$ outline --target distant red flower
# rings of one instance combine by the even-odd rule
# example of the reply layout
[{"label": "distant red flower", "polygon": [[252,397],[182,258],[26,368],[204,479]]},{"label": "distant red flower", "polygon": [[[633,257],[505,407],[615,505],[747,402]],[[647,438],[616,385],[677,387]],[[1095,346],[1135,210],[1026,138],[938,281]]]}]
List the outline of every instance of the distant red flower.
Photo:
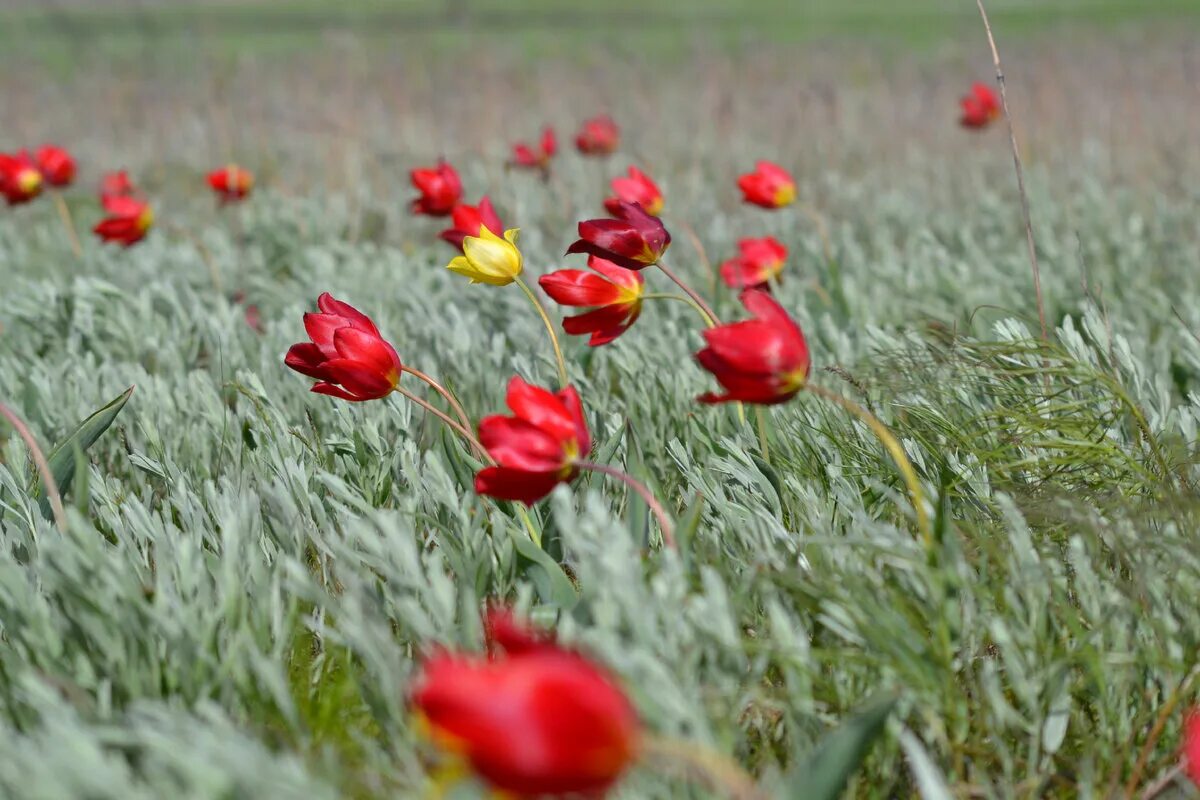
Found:
[{"label": "distant red flower", "polygon": [[363,401],[387,397],[400,382],[402,364],[393,346],[381,336],[372,320],[352,306],[323,292],[316,302],[320,313],[305,313],[304,326],[311,341],[292,345],[285,358],[285,366],[319,381],[310,391],[350,401]]},{"label": "distant red flower", "polygon": [[634,760],[640,745],[640,725],[633,705],[608,672],[579,653],[551,643],[539,632],[525,630],[509,614],[505,622],[515,648],[503,642],[492,658],[440,650],[426,659],[410,690],[410,702],[431,731],[433,740],[468,764],[474,773],[494,789],[517,798],[551,797],[602,797],[611,789]]},{"label": "distant red flower", "polygon": [[811,368],[810,356],[804,336],[799,327],[771,295],[761,290],[749,289],[742,293],[741,301],[755,319],[717,326],[702,332],[708,345],[695,355],[701,366],[713,375],[725,390],[724,394],[706,393],[697,399],[703,403],[719,403],[735,401],[764,405],[778,404],[790,399],[804,387]]},{"label": "distant red flower", "polygon": [[608,155],[615,151],[619,145],[620,135],[617,124],[607,115],[602,115],[586,120],[582,125],[575,139],[576,146],[579,152],[585,155]]},{"label": "distant red flower", "polygon": [[1185,773],[1196,786],[1200,788],[1200,709],[1193,709],[1185,715],[1182,739],[1182,754],[1185,761]]},{"label": "distant red flower", "polygon": [[229,203],[241,201],[249,194],[254,185],[254,177],[252,173],[234,164],[230,164],[207,174],[207,181],[210,187],[216,192],[221,203]]},{"label": "distant red flower", "polygon": [[542,132],[540,143],[535,148],[523,142],[515,144],[513,148],[513,158],[510,163],[514,166],[524,168],[537,169],[547,172],[551,162],[557,151],[557,139],[553,127],[546,126]]},{"label": "distant red flower", "polygon": [[544,648],[557,649],[554,633],[534,627],[516,617],[511,609],[502,605],[493,605],[488,608],[484,618],[484,633],[489,654],[499,656],[505,653],[512,655],[521,654]]},{"label": "distant red flower", "polygon": [[1001,111],[999,99],[989,86],[981,82],[977,82],[972,85],[971,92],[960,99],[961,112],[960,125],[969,129],[983,129],[999,118]]},{"label": "distant red flower", "polygon": [[671,240],[669,233],[658,218],[646,212],[640,205],[621,201],[612,210],[615,219],[603,218],[583,221],[578,224],[579,239],[568,248],[567,253],[587,253],[612,262],[618,266],[628,269],[639,270],[657,263],[669,247]]},{"label": "distant red flower", "polygon": [[38,167],[46,182],[55,187],[65,187],[72,183],[76,174],[76,164],[69,152],[62,148],[47,143],[38,149],[35,156]]},{"label": "distant red flower", "polygon": [[610,343],[627,330],[638,318],[642,309],[644,289],[644,278],[639,272],[621,267],[597,256],[589,256],[588,265],[596,274],[582,270],[566,269],[556,271],[539,278],[539,285],[550,297],[561,305],[572,307],[589,307],[593,310],[563,319],[563,329],[570,335],[591,334],[588,345],[598,346]]},{"label": "distant red flower", "polygon": [[124,196],[111,195],[101,198],[107,217],[93,227],[93,232],[104,241],[119,244],[128,248],[144,239],[153,224],[155,218],[153,210],[145,200],[134,196]]},{"label": "distant red flower", "polygon": [[412,201],[411,208],[413,214],[424,214],[432,216],[445,216],[450,214],[461,198],[462,190],[461,180],[456,170],[447,162],[440,160],[437,166],[432,168],[419,168],[411,170],[410,179],[413,185],[422,195]]},{"label": "distant red flower", "polygon": [[122,197],[136,195],[137,191],[125,170],[108,173],[102,178],[99,191],[99,195],[102,202],[108,197]]},{"label": "distant red flower", "polygon": [[772,236],[760,238],[745,238],[738,241],[740,253],[738,257],[725,261],[720,267],[720,273],[725,283],[732,288],[760,288],[768,286],[771,279],[778,277],[784,265],[788,252],[786,247]]},{"label": "distant red flower", "polygon": [[43,184],[43,176],[27,151],[22,150],[14,154],[0,153],[0,194],[3,194],[9,207],[29,202],[40,194]]},{"label": "distant red flower", "polygon": [[738,179],[738,185],[744,196],[744,202],[756,205],[768,209],[777,209],[790,205],[796,198],[796,184],[790,173],[770,161],[760,160],[756,164],[754,172],[741,175]]},{"label": "distant red flower", "polygon": [[632,165],[625,176],[615,178],[610,182],[615,196],[605,199],[605,209],[615,216],[622,202],[639,203],[648,214],[658,216],[663,209],[664,199],[661,191],[651,177]]},{"label": "distant red flower", "polygon": [[590,434],[576,389],[569,387],[556,393],[527,383],[519,377],[513,377],[508,385],[507,404],[515,416],[494,415],[486,417],[479,424],[479,439],[497,465],[483,468],[476,476],[475,489],[477,493],[505,500],[519,501],[530,505],[546,496],[560,483],[569,482],[579,473],[576,463],[587,456],[591,447]]},{"label": "distant red flower", "polygon": [[489,197],[484,195],[477,206],[464,205],[462,204],[455,206],[451,213],[453,226],[440,232],[439,237],[461,251],[463,247],[463,241],[467,236],[479,237],[481,227],[485,227],[497,236],[503,236],[505,229],[493,207]]}]

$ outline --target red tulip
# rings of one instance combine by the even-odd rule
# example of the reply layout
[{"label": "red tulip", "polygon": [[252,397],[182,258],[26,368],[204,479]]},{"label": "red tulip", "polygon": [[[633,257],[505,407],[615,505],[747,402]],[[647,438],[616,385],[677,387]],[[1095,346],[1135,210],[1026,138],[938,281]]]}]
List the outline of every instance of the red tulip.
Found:
[{"label": "red tulip", "polygon": [[738,244],[740,255],[723,263],[719,270],[725,283],[732,288],[758,288],[767,287],[771,278],[778,278],[788,253],[786,247],[774,238],[769,236],[761,238],[747,238],[739,240]]},{"label": "red tulip", "polygon": [[76,163],[67,150],[46,143],[36,151],[36,160],[40,171],[47,183],[57,187],[65,187],[72,183],[76,174]]},{"label": "red tulip", "polygon": [[254,177],[252,173],[234,164],[231,164],[207,174],[207,181],[210,187],[216,192],[221,203],[229,203],[241,201],[249,194],[254,185]]},{"label": "red tulip", "polygon": [[656,216],[661,213],[664,202],[662,192],[651,178],[636,167],[632,166],[628,169],[627,177],[617,177],[610,182],[615,196],[605,199],[605,207],[610,214],[617,215],[621,202],[639,203],[647,213]]},{"label": "red tulip", "polygon": [[998,98],[988,85],[976,81],[972,86],[971,92],[960,99],[961,112],[960,125],[969,129],[983,129],[999,118],[1001,110]]},{"label": "red tulip", "polygon": [[1182,753],[1185,763],[1185,773],[1196,786],[1200,787],[1200,709],[1193,709],[1185,716],[1182,743]]},{"label": "red tulip", "polygon": [[536,628],[518,619],[507,606],[495,605],[488,608],[484,618],[484,632],[489,654],[496,656],[506,653],[510,655],[522,654],[545,648],[557,649],[553,632]]},{"label": "red tulip", "polygon": [[467,236],[476,237],[480,235],[481,227],[485,227],[497,236],[503,236],[504,226],[496,213],[488,196],[484,195],[477,206],[463,205],[456,205],[451,213],[453,227],[448,228],[439,233],[439,237],[460,250],[463,248],[463,241]]},{"label": "red tulip", "polygon": [[742,175],[738,179],[738,185],[744,196],[744,202],[756,205],[768,209],[776,209],[784,207],[795,201],[796,187],[793,177],[785,170],[770,161],[760,160],[756,163],[754,172]]},{"label": "red tulip", "polygon": [[706,393],[697,399],[703,403],[718,403],[734,401],[765,405],[778,404],[790,399],[804,387],[811,368],[810,356],[802,331],[775,299],[769,293],[749,288],[741,294],[741,301],[755,319],[715,327],[702,332],[708,345],[695,355],[702,367],[712,373],[725,390],[725,394]]},{"label": "red tulip", "polygon": [[479,777],[497,791],[518,798],[568,797],[604,797],[638,755],[641,727],[632,704],[609,673],[580,654],[547,641],[541,633],[521,631],[515,649],[506,646],[492,658],[441,651],[426,659],[411,689],[410,700],[435,740],[453,755],[462,758]]},{"label": "red tulip", "polygon": [[543,129],[540,143],[536,149],[523,142],[514,145],[511,165],[523,168],[539,169],[543,171],[548,171],[550,163],[557,151],[557,141],[554,129],[548,126]]},{"label": "red tulip", "polygon": [[567,253],[584,252],[612,262],[617,265],[628,269],[639,270],[657,263],[669,247],[671,240],[669,233],[658,218],[648,213],[637,203],[620,202],[611,211],[617,219],[594,219],[578,223],[578,233],[581,238],[571,245]]},{"label": "red tulip", "polygon": [[588,455],[591,447],[590,434],[576,389],[569,387],[556,393],[529,384],[515,376],[508,385],[507,404],[515,416],[494,415],[484,418],[479,425],[479,440],[497,464],[481,470],[476,476],[475,489],[477,493],[500,499],[518,501],[530,505],[546,496],[560,483],[569,482],[578,474],[577,462]]},{"label": "red tulip", "polygon": [[539,285],[554,300],[562,305],[572,307],[590,307],[594,310],[563,319],[563,329],[570,335],[591,334],[588,344],[593,347],[610,343],[628,329],[641,314],[644,289],[644,278],[639,272],[621,267],[609,261],[590,255],[588,265],[597,275],[583,270],[564,269],[539,277]]},{"label": "red tulip", "polygon": [[29,202],[41,193],[44,178],[27,152],[23,150],[15,154],[0,153],[0,191],[4,196],[9,207]]},{"label": "red tulip", "polygon": [[108,195],[101,199],[108,216],[93,228],[93,232],[104,241],[116,243],[126,247],[130,247],[145,238],[155,219],[153,210],[147,202],[135,196],[126,196]]},{"label": "red tulip", "polygon": [[316,302],[320,313],[305,313],[304,326],[311,341],[292,345],[285,358],[285,365],[300,373],[319,380],[310,391],[350,401],[363,401],[387,397],[399,384],[402,364],[393,346],[382,337],[372,320],[352,306],[323,293]]},{"label": "red tulip", "polygon": [[441,159],[436,167],[413,169],[410,173],[410,179],[414,187],[420,192],[421,196],[413,200],[411,207],[413,214],[424,214],[432,216],[445,216],[450,214],[461,198],[462,187],[460,178],[454,167]]},{"label": "red tulip", "polygon": [[602,115],[586,120],[582,125],[575,139],[576,146],[579,152],[585,155],[608,155],[615,151],[619,144],[620,135],[618,127],[614,121],[606,115]]},{"label": "red tulip", "polygon": [[107,173],[101,180],[99,195],[102,202],[108,197],[112,196],[123,197],[136,195],[137,191],[125,170]]}]

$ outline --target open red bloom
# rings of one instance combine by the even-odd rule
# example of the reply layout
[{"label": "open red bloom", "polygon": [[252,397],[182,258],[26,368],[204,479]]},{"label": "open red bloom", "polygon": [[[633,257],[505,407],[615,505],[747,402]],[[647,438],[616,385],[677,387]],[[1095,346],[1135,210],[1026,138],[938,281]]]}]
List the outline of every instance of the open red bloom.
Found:
[{"label": "open red bloom", "polygon": [[130,247],[145,238],[154,221],[154,212],[150,205],[143,199],[133,196],[108,195],[101,198],[107,216],[93,228],[93,232],[104,241],[119,244],[125,247]]},{"label": "open red bloom", "polygon": [[422,194],[412,201],[411,208],[413,214],[424,214],[434,216],[445,216],[450,214],[461,198],[462,187],[460,178],[455,168],[441,159],[436,167],[413,169],[410,173],[410,179],[414,187]]},{"label": "open red bloom", "polygon": [[13,206],[29,202],[40,194],[43,184],[43,176],[27,152],[23,150],[15,154],[0,153],[0,194],[4,195],[8,205]]},{"label": "open red bloom", "polygon": [[451,213],[453,226],[440,232],[439,237],[461,251],[463,247],[463,240],[467,237],[479,237],[481,227],[485,227],[498,237],[502,237],[505,230],[488,196],[484,195],[477,206],[459,204],[455,206]]},{"label": "open red bloom", "polygon": [[625,176],[615,178],[610,182],[615,196],[606,199],[604,205],[610,214],[617,215],[622,202],[639,203],[647,213],[656,216],[662,212],[664,199],[661,191],[651,177],[632,165]]},{"label": "open red bloom", "polygon": [[628,269],[639,270],[657,263],[669,247],[671,240],[669,233],[658,218],[646,212],[640,205],[621,201],[612,208],[615,219],[606,218],[583,221],[578,224],[579,239],[568,248],[567,253],[587,253],[612,262],[617,265]]},{"label": "open red bloom", "polygon": [[708,346],[695,355],[702,367],[712,373],[725,390],[725,394],[706,393],[697,399],[703,403],[718,403],[736,401],[764,405],[778,404],[790,399],[804,387],[811,368],[811,362],[805,339],[799,327],[771,295],[761,290],[749,289],[742,293],[741,300],[754,319],[719,326],[702,332]]},{"label": "open red bloom", "polygon": [[1000,104],[996,95],[988,85],[980,82],[972,84],[971,92],[960,99],[961,112],[960,125],[969,129],[983,129],[999,118],[1001,110]]},{"label": "open red bloom", "polygon": [[101,202],[112,196],[121,197],[137,195],[137,191],[125,170],[106,173],[101,181],[99,192]]},{"label": "open red bloom", "polygon": [[399,383],[402,364],[393,346],[382,337],[372,320],[352,306],[323,292],[316,302],[320,313],[305,313],[304,326],[311,341],[292,345],[285,358],[285,366],[319,381],[310,391],[350,401],[363,401],[387,397]]},{"label": "open red bloom", "polygon": [[738,185],[744,196],[744,202],[756,205],[768,209],[778,209],[789,205],[795,200],[796,192],[795,182],[790,173],[770,161],[760,160],[756,162],[754,172],[741,175],[738,179]]},{"label": "open red bloom", "polygon": [[494,415],[486,417],[479,423],[479,439],[497,465],[482,469],[476,476],[475,489],[477,493],[500,499],[518,501],[530,505],[548,495],[559,483],[568,482],[578,474],[577,462],[589,454],[591,446],[590,434],[577,391],[572,386],[556,393],[528,384],[518,376],[511,379],[507,392],[507,404],[515,416]]},{"label": "open red bloom", "polygon": [[35,156],[38,167],[46,182],[53,186],[64,187],[72,183],[76,174],[76,164],[69,152],[62,148],[49,144],[45,144],[37,150]]},{"label": "open red bloom", "polygon": [[620,136],[618,126],[608,115],[602,115],[586,120],[582,125],[574,141],[579,152],[585,155],[609,155],[618,148]]},{"label": "open red bloom", "polygon": [[1185,763],[1185,773],[1196,786],[1200,788],[1200,709],[1193,709],[1185,715],[1182,739],[1182,753]]},{"label": "open red bloom", "polygon": [[228,203],[241,201],[250,193],[254,184],[254,178],[252,173],[234,164],[231,164],[207,174],[207,181],[210,187],[216,192],[221,203]]},{"label": "open red bloom", "polygon": [[770,279],[779,277],[788,253],[787,248],[775,238],[769,236],[761,238],[745,238],[738,241],[740,253],[738,257],[725,261],[720,267],[720,273],[725,283],[732,288],[755,288],[768,287]]},{"label": "open red bloom", "polygon": [[520,798],[538,798],[550,796],[600,797],[609,791],[636,757],[640,741],[640,725],[631,702],[608,672],[576,652],[554,644],[538,631],[523,631],[508,613],[505,624],[511,642],[497,641],[502,647],[492,658],[442,651],[426,659],[412,687],[409,700],[440,745],[467,762],[472,770],[492,788]]},{"label": "open red bloom", "polygon": [[513,158],[510,163],[514,166],[548,171],[550,162],[557,152],[557,139],[554,129],[547,125],[542,132],[540,142],[536,148],[522,142],[515,144],[513,148]]},{"label": "open red bloom", "polygon": [[610,343],[628,329],[638,318],[643,307],[644,279],[639,272],[621,267],[611,262],[593,255],[588,258],[588,265],[596,274],[582,270],[566,269],[556,271],[539,278],[539,285],[550,297],[561,305],[573,307],[589,307],[593,310],[563,319],[563,329],[570,335],[591,334],[588,344],[593,347]]}]

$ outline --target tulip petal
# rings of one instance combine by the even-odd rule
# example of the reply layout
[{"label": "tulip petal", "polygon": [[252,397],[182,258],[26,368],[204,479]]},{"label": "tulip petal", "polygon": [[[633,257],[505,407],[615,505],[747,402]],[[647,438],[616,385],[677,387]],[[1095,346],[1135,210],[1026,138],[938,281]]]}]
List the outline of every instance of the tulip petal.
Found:
[{"label": "tulip petal", "polygon": [[542,276],[538,282],[542,289],[554,300],[561,305],[576,307],[589,307],[602,306],[619,301],[623,298],[621,288],[603,277],[582,270],[564,269]]},{"label": "tulip petal", "polygon": [[529,384],[518,376],[514,376],[508,384],[506,402],[517,418],[525,421],[544,431],[559,441],[563,441],[575,438],[575,425],[570,413],[555,394],[543,388]]},{"label": "tulip petal", "polygon": [[334,333],[339,329],[348,326],[349,322],[345,318],[331,314],[307,312],[303,316],[303,324],[310,339],[321,351],[328,358],[335,358],[338,354],[333,342]]},{"label": "tulip petal", "polygon": [[335,397],[341,399],[356,402],[361,402],[374,398],[359,397],[349,393],[340,387],[327,382],[316,383],[312,388],[311,392]]},{"label": "tulip petal", "polygon": [[592,334],[587,344],[594,347],[610,343],[627,330],[637,318],[640,312],[641,303],[627,305],[609,305],[596,308],[586,313],[565,318],[562,323],[564,331],[571,335]]},{"label": "tulip petal", "polygon": [[324,380],[326,376],[323,369],[323,365],[327,358],[315,344],[307,342],[292,345],[285,357],[284,363],[288,367],[304,375],[320,380]]},{"label": "tulip petal", "polygon": [[334,332],[334,346],[338,355],[343,358],[357,361],[384,375],[398,374],[401,368],[401,362],[393,347],[380,337],[349,327],[343,327]]},{"label": "tulip petal", "polygon": [[[526,420],[500,415],[492,415],[481,420],[479,427],[480,441],[491,456],[502,466],[529,471],[544,472],[561,470],[564,465],[563,438],[554,436]],[[573,426],[567,436],[574,438]]]},{"label": "tulip petal", "polygon": [[334,298],[326,291],[318,297],[317,306],[322,312],[344,318],[355,328],[379,337],[379,332],[372,320],[357,309],[349,304]]},{"label": "tulip petal", "polygon": [[376,399],[384,397],[395,388],[395,383],[387,376],[358,361],[342,358],[336,358],[325,362],[324,369],[328,382],[339,384],[360,399]]},{"label": "tulip petal", "polygon": [[568,387],[555,394],[567,410],[574,422],[576,440],[580,450],[580,458],[587,458],[591,450],[591,439],[590,432],[578,393],[574,387]]},{"label": "tulip petal", "polygon": [[547,496],[562,480],[558,472],[534,472],[497,466],[484,468],[477,475],[475,481],[475,492],[499,499],[521,502],[527,505],[532,505]]}]

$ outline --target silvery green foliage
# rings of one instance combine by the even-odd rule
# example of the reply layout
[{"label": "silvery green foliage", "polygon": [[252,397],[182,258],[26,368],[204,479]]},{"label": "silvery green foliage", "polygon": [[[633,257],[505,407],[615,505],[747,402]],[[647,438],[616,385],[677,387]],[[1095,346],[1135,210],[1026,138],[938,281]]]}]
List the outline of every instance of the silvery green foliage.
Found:
[{"label": "silvery green foliage", "polygon": [[[130,384],[138,389],[113,428],[88,451],[87,497],[67,497],[71,525],[65,535],[40,518],[22,443],[5,433],[0,470],[0,793],[12,798],[400,797],[422,792],[429,760],[405,706],[406,683],[427,646],[480,647],[479,607],[503,596],[617,670],[650,729],[735,756],[775,789],[824,733],[879,690],[896,691],[903,723],[874,752],[851,786],[859,797],[911,796],[969,785],[987,797],[1098,795],[1113,774],[1131,770],[1142,733],[1194,662],[1200,628],[1193,468],[1200,362],[1195,206],[1144,198],[1080,178],[1069,206],[1054,202],[1052,173],[1034,168],[1031,181],[1053,344],[1040,346],[1004,152],[946,177],[938,161],[918,159],[885,175],[820,171],[805,182],[829,228],[829,254],[812,220],[790,211],[770,216],[717,203],[711,188],[733,175],[664,166],[674,266],[704,288],[709,281],[676,221],[690,219],[713,261],[729,255],[738,236],[773,232],[793,251],[780,296],[808,332],[816,381],[869,407],[895,430],[921,475],[939,534],[929,549],[919,540],[903,483],[868,428],[812,395],[771,410],[771,465],[734,409],[697,406],[709,380],[689,359],[700,342],[698,322],[682,304],[651,304],[628,335],[600,351],[565,342],[600,452],[645,480],[678,518],[699,507],[699,523],[678,555],[661,552],[654,523],[620,485],[587,475],[532,511],[548,549],[578,581],[578,598],[564,603],[561,577],[530,557],[524,528],[511,512],[473,495],[469,455],[432,420],[399,398],[353,406],[307,393],[308,382],[281,365],[319,291],[327,290],[368,312],[407,362],[446,381],[475,417],[501,410],[508,377],[554,381],[545,332],[518,291],[469,286],[442,268],[451,252],[430,242],[438,223],[404,218],[395,195],[326,201],[260,191],[239,213],[244,234],[197,199],[161,210],[204,242],[222,292],[194,243],[160,230],[132,251],[87,246],[83,262],[73,260],[47,203],[0,219],[4,302],[0,314],[0,393],[47,446]],[[560,255],[599,194],[594,164],[565,160],[554,185],[469,166],[467,182],[490,183],[504,218],[519,223],[530,276],[566,263]],[[625,797],[707,796],[670,769],[637,769],[622,788]],[[365,202],[388,220],[379,242],[358,237]],[[234,289],[260,308],[263,335],[246,326]],[[737,319],[736,299],[720,290],[718,313]],[[1169,735],[1153,764],[1169,758]]]}]

